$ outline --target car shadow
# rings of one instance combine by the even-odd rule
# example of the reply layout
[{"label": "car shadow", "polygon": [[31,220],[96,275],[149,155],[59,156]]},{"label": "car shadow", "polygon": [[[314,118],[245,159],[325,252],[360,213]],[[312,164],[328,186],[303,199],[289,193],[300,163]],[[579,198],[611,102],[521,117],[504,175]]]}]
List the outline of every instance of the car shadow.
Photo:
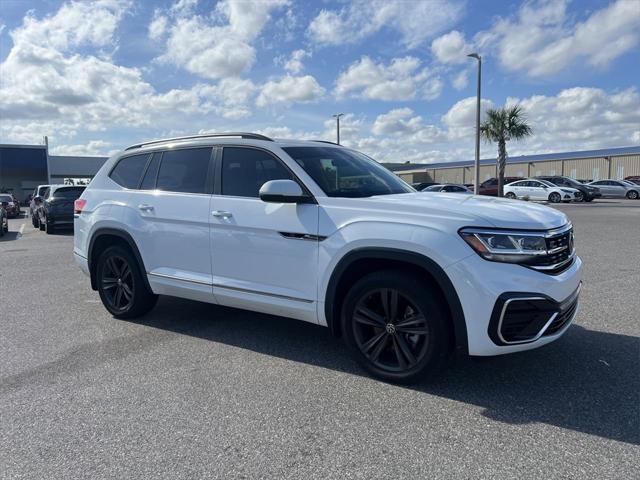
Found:
[{"label": "car shadow", "polygon": [[19,232],[15,231],[9,231],[4,234],[4,236],[0,237],[0,242],[6,242],[13,241],[18,239],[22,236]]},{"label": "car shadow", "polygon": [[[595,331],[574,324],[563,338],[547,346],[527,352],[495,357],[480,357],[456,356],[443,372],[429,381],[407,387],[417,391],[475,405],[484,409],[483,414],[492,420],[511,424],[523,424],[539,422],[619,441],[640,444],[640,380],[639,369],[640,339],[636,337]],[[188,335],[294,361],[357,375],[366,375],[350,357],[340,340],[332,337],[327,328],[305,322],[162,296],[155,309],[137,322],[151,327]]]}]

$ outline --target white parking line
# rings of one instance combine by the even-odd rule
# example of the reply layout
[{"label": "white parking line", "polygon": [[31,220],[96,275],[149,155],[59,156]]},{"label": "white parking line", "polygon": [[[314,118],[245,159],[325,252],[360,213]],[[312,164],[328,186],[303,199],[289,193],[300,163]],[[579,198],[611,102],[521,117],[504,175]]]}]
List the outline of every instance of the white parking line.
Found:
[{"label": "white parking line", "polygon": [[18,236],[16,237],[20,238],[23,234],[24,230],[26,224],[24,222],[20,227],[18,232]]}]

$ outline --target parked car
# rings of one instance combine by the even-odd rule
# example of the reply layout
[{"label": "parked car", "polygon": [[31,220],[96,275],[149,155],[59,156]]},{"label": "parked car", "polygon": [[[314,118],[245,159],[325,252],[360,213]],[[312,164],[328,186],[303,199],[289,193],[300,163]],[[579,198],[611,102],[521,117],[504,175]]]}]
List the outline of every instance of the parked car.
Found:
[{"label": "parked car", "polygon": [[438,184],[435,182],[420,182],[418,183],[414,183],[413,182],[412,187],[418,191],[422,191],[424,188]]},{"label": "parked car", "polygon": [[621,198],[638,199],[640,196],[640,186],[636,185],[627,184],[623,181],[619,180],[612,180],[600,180],[589,183],[589,185],[598,187],[601,191],[603,197],[616,198]]},{"label": "parked car", "polygon": [[15,218],[20,215],[20,211],[19,204],[16,203],[13,196],[7,193],[0,193],[0,203],[6,212],[8,218]]},{"label": "parked car", "polygon": [[46,191],[50,185],[38,185],[34,191],[30,200],[29,205],[29,214],[31,218],[33,227],[35,228],[39,228],[39,224],[38,217],[36,211],[41,204],[44,195]]},{"label": "parked car", "polygon": [[579,201],[591,202],[596,198],[602,197],[600,190],[596,187],[583,184],[574,179],[563,176],[536,176],[535,179],[544,180],[560,187],[572,188],[577,190],[581,193],[581,198]]},{"label": "parked car", "polygon": [[2,205],[0,205],[0,237],[1,237],[5,236],[3,235],[8,232],[8,217],[6,211]]},{"label": "parked car", "polygon": [[625,180],[629,181],[637,185],[640,185],[640,176],[628,176],[624,178],[626,179]]},{"label": "parked car", "polygon": [[51,234],[61,227],[72,227],[74,222],[74,202],[82,193],[86,187],[82,186],[52,185],[46,191],[42,202],[38,207],[36,211],[40,230],[44,230],[47,234]]},{"label": "parked car", "polygon": [[[494,196],[498,196],[498,178],[490,178],[480,184],[479,193],[481,195]],[[505,177],[504,182],[505,185],[514,182],[518,180],[523,180],[523,177]]]},{"label": "parked car", "polygon": [[573,188],[559,187],[547,181],[538,179],[528,179],[510,183],[504,187],[505,197],[512,199],[516,198],[521,199],[526,198],[531,200],[546,201],[553,203],[578,201],[582,201],[582,195],[580,191]]},{"label": "parked car", "polygon": [[473,194],[473,192],[469,190],[466,186],[458,184],[437,184],[425,188],[421,191],[426,192],[443,192],[454,193]]},{"label": "parked car", "polygon": [[582,263],[574,249],[572,224],[563,212],[541,205],[478,196],[425,194],[415,191],[387,169],[365,155],[345,147],[309,141],[274,140],[256,133],[198,135],[137,144],[109,158],[75,204],[74,256],[108,311],[117,318],[136,318],[153,309],[159,295],[169,295],[288,317],[326,326],[337,336],[342,336],[353,355],[369,373],[389,381],[409,382],[436,369],[455,347],[472,355],[496,355],[531,349],[554,341],[566,331],[577,312]]}]

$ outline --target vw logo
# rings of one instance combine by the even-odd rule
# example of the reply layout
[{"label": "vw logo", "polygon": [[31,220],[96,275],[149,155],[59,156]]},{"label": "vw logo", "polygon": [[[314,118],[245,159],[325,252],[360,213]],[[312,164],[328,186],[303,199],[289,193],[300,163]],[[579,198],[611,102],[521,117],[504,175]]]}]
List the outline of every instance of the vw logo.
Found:
[{"label": "vw logo", "polygon": [[387,323],[385,328],[388,334],[395,334],[396,332],[396,328],[394,324],[390,323]]}]

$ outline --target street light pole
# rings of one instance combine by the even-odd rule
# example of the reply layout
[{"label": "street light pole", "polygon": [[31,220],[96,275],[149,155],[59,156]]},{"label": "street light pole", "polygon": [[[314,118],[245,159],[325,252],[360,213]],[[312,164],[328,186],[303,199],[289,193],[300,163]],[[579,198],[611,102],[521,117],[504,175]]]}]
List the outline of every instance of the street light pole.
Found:
[{"label": "street light pole", "polygon": [[481,56],[476,53],[473,53],[466,56],[477,59],[478,63],[477,84],[477,95],[476,116],[475,161],[475,171],[474,192],[477,196],[479,194],[480,172],[480,119],[481,97],[481,69],[482,65]]},{"label": "street light pole", "polygon": [[336,142],[339,146],[340,142],[340,117],[344,115],[344,113],[341,113],[332,115],[335,119],[336,117],[336,128],[337,142]]}]

